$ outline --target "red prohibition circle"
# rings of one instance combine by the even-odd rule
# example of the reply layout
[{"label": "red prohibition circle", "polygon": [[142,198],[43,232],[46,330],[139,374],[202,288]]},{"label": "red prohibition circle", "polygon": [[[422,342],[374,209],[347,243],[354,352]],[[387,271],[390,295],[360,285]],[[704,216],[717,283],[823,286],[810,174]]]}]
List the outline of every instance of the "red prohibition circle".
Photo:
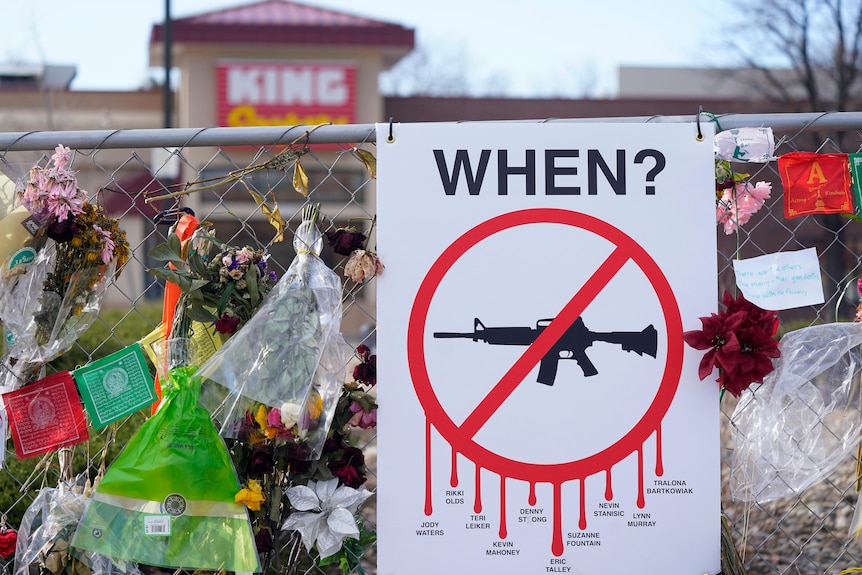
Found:
[{"label": "red prohibition circle", "polygon": [[[592,216],[568,210],[552,208],[535,208],[506,213],[483,222],[461,235],[434,262],[419,287],[410,314],[407,337],[408,366],[417,396],[429,421],[457,452],[461,453],[479,466],[510,478],[533,482],[560,482],[586,477],[609,469],[639,448],[659,427],[676,393],[683,361],[682,321],[673,290],[659,267],[652,258],[637,242],[617,228]],[[599,452],[578,460],[551,464],[525,463],[493,453],[473,440],[475,434],[484,422],[480,414],[469,424],[470,416],[459,426],[455,424],[443,408],[435,392],[428,373],[425,354],[425,337],[427,318],[432,300],[442,280],[458,259],[481,241],[497,233],[517,226],[543,223],[558,224],[576,227],[595,233],[615,245],[616,249],[595,274],[572,300],[564,311],[574,318],[626,262],[633,261],[644,274],[657,294],[664,318],[667,337],[667,351],[662,379],[655,397],[639,421],[617,441]],[[554,328],[555,319],[527,350],[513,369],[520,367],[520,372],[509,378],[510,385],[516,385],[537,363],[543,352],[540,350],[527,357],[545,334],[552,344],[569,325]],[[496,401],[506,400],[506,390],[494,389],[487,398],[490,407],[481,403],[473,413],[494,408],[491,396],[496,393]],[[577,300],[588,299],[585,306]]]}]

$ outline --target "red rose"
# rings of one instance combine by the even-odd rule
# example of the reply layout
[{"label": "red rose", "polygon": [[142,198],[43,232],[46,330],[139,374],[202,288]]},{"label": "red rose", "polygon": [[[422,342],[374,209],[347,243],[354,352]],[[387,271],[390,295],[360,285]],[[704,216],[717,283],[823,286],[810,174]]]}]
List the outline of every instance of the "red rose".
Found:
[{"label": "red rose", "polygon": [[224,334],[232,334],[236,332],[240,323],[241,319],[224,314],[215,321],[215,327],[218,332]]}]

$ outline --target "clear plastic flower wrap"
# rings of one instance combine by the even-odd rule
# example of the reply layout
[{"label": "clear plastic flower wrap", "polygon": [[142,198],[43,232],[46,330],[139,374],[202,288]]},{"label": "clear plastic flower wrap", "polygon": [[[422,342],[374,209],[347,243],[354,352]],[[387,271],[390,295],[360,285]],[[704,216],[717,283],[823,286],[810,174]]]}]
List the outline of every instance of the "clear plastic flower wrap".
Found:
[{"label": "clear plastic flower wrap", "polygon": [[756,390],[743,392],[731,418],[734,447],[730,478],[731,492],[734,499],[762,503],[798,494],[822,479],[852,452],[857,449],[861,432],[859,371],[862,366],[858,347],[862,342],[862,324],[854,322],[812,326],[789,332],[780,341],[781,358],[773,371]]},{"label": "clear plastic flower wrap", "polygon": [[317,418],[304,417],[296,422],[299,435],[308,450],[308,460],[319,459],[328,434],[344,383],[346,367],[353,355],[353,350],[346,342],[341,334],[338,333],[327,342],[315,374],[307,403],[309,410],[319,414]]},{"label": "clear plastic flower wrap", "polygon": [[63,482],[56,488],[42,488],[23,516],[18,531],[13,575],[30,575],[32,566],[39,566],[40,572],[55,575],[62,573],[79,573],[140,575],[137,563],[120,560],[114,560],[104,555],[72,548],[70,544],[83,514],[91,500],[85,477],[80,475],[77,480]]},{"label": "clear plastic flower wrap", "polygon": [[[70,274],[62,294],[45,289],[46,281],[55,268],[57,255],[53,241],[35,254],[33,261],[13,266],[5,265],[0,277],[0,316],[9,335],[6,357],[8,372],[4,384],[4,389],[13,389],[32,379],[30,371],[68,351],[81,334],[89,328],[98,316],[106,286],[114,275],[117,261],[76,270]],[[10,358],[16,358],[15,366],[11,365]]]},{"label": "clear plastic flower wrap", "polygon": [[[311,217],[306,216],[298,227],[293,244],[297,254],[288,269],[268,294],[256,314],[204,364],[197,373],[204,381],[202,403],[220,423],[220,435],[239,439],[242,424],[259,413],[258,422],[267,425],[267,414],[283,413],[283,421],[272,421],[274,416],[269,417],[272,428],[280,430],[279,437],[289,436],[292,426],[297,425],[299,430],[314,428],[323,413],[324,397],[318,397],[329,386],[314,388],[315,374],[325,351],[333,340],[340,337],[340,325],[342,312],[340,279],[319,257],[323,238]],[[324,366],[339,364],[340,354],[337,359],[324,361]],[[341,350],[343,346],[333,344],[332,349]]]},{"label": "clear plastic flower wrap", "polygon": [[7,391],[39,378],[42,365],[69,350],[74,342],[97,318],[106,285],[128,260],[130,249],[118,219],[110,217],[102,207],[87,201],[88,193],[78,186],[75,172],[71,168],[73,152],[60,144],[45,166],[35,164],[15,185],[15,199],[29,216],[19,223],[26,226],[29,235],[20,248],[10,252],[0,269],[0,313],[9,343],[4,360],[5,373],[2,385]]}]

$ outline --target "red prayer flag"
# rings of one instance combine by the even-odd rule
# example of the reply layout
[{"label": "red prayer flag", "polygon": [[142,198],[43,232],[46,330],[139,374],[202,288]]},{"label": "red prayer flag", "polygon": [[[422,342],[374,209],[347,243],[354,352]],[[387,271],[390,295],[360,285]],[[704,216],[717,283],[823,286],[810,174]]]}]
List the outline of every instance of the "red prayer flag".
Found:
[{"label": "red prayer flag", "polygon": [[66,371],[56,373],[13,391],[2,394],[3,402],[6,408],[17,455],[20,460],[64,447],[70,446],[90,439],[82,405],[71,372]]},{"label": "red prayer flag", "polygon": [[778,167],[784,190],[785,217],[790,218],[813,214],[848,213],[853,211],[848,154],[822,154],[811,152],[793,152],[778,157]]}]

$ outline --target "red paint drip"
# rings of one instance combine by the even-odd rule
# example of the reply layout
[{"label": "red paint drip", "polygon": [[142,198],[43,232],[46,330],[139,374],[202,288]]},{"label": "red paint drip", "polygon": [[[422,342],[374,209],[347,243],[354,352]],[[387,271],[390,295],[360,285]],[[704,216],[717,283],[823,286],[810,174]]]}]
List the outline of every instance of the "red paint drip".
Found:
[{"label": "red paint drip", "polygon": [[662,441],[662,429],[660,424],[656,430],[656,465],[655,472],[656,476],[661,477],[663,474],[663,464]]},{"label": "red paint drip", "polygon": [[531,481],[529,485],[529,489],[528,504],[531,506],[535,506],[537,502],[536,491],[536,485],[534,481]]},{"label": "red paint drip", "polygon": [[501,475],[500,478],[500,517],[499,538],[504,540],[507,536],[506,511],[506,478]]},{"label": "red paint drip", "polygon": [[481,492],[481,467],[476,464],[475,479],[474,511],[476,514],[481,513],[482,509]]},{"label": "red paint drip", "polygon": [[581,477],[580,482],[580,492],[579,503],[580,507],[579,516],[579,521],[578,525],[580,530],[585,530],[587,526],[586,518],[585,505],[585,479]]},{"label": "red paint drip", "polygon": [[611,468],[606,469],[606,477],[605,492],[604,496],[606,501],[611,501],[613,498],[612,479]]},{"label": "red paint drip", "polygon": [[457,451],[452,447],[451,465],[450,480],[450,484],[453,488],[458,486],[457,458]]},{"label": "red paint drip", "polygon": [[433,511],[431,492],[432,488],[431,477],[431,425],[430,420],[426,418],[426,422],[425,431],[426,435],[425,442],[425,463],[426,467],[425,488],[425,502],[424,511],[427,516],[431,515]]},{"label": "red paint drip", "polygon": [[551,548],[553,555],[558,556],[562,555],[564,550],[562,535],[562,524],[561,483],[553,483],[553,527],[552,544]]},{"label": "red paint drip", "polygon": [[644,484],[644,471],[643,448],[643,444],[637,449],[638,461],[638,488],[637,505],[639,509],[645,507]]}]

